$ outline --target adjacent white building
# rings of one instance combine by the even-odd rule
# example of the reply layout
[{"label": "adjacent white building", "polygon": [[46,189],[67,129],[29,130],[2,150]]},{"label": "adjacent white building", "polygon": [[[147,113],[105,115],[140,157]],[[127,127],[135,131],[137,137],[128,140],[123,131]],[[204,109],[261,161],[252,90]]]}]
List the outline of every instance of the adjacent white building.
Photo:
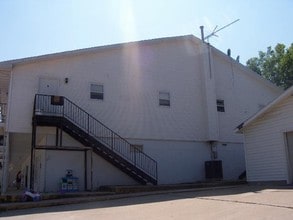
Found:
[{"label": "adjacent white building", "polygon": [[[233,132],[236,126],[281,94],[281,90],[227,55],[193,36],[189,35],[91,48],[22,59],[0,62],[0,75],[10,76],[1,90],[9,97],[4,96],[3,102],[7,103],[7,117],[3,126],[6,154],[3,169],[2,192],[11,188],[17,172],[21,170],[23,174],[23,186],[33,185],[36,190],[48,192],[60,190],[60,179],[65,175],[67,170],[72,170],[75,177],[79,178],[79,190],[94,189],[102,185],[116,185],[135,184],[144,173],[138,174],[139,170],[126,171],[124,162],[116,164],[109,151],[117,149],[119,140],[127,146],[127,154],[130,158],[132,165],[143,167],[152,178],[154,184],[186,183],[205,180],[205,161],[222,160],[223,179],[228,180],[236,179],[245,169],[243,142],[243,135]],[[115,133],[96,133],[102,130],[95,126],[97,120]],[[97,150],[98,142],[107,153]],[[52,95],[63,97],[49,100]],[[76,110],[68,110],[69,103]],[[97,143],[88,141],[97,138]],[[142,183],[148,177],[140,179]],[[32,123],[33,115],[36,123]],[[50,95],[42,96],[36,94]]]},{"label": "adjacent white building", "polygon": [[245,138],[245,151],[247,175],[247,181],[253,183],[272,182],[292,184],[293,178],[293,100],[293,87],[288,89],[281,95],[264,108],[243,123],[238,127],[238,131],[243,133]]}]

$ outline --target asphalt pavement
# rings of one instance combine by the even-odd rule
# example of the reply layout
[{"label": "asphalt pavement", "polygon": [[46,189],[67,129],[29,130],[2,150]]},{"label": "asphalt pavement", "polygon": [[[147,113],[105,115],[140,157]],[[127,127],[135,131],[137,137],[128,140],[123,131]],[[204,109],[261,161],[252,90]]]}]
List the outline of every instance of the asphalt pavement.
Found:
[{"label": "asphalt pavement", "polygon": [[[40,219],[44,220],[53,219],[101,219],[105,220],[112,219],[142,220],[147,219],[186,219],[184,220],[195,219],[272,219],[293,220],[293,186],[277,186],[269,187],[240,185],[242,186],[216,187],[201,189],[193,189],[175,190],[152,192],[134,193],[115,195],[108,195],[91,198],[89,202],[77,200],[79,198],[68,198],[67,201],[71,200],[71,203],[66,205],[56,204],[50,204],[57,206],[45,207],[38,207],[18,210],[2,211],[0,217],[4,219]],[[41,204],[47,201],[36,202],[35,204]]]}]

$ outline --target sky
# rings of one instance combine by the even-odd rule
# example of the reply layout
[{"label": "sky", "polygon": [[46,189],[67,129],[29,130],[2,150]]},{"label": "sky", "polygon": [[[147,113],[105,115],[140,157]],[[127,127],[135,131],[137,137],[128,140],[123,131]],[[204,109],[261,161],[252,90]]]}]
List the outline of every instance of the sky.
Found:
[{"label": "sky", "polygon": [[258,51],[265,51],[268,46],[274,47],[277,43],[282,43],[289,47],[293,41],[293,30],[292,26],[293,16],[293,0],[169,0],[0,0],[0,61],[15,59],[104,45],[183,35],[191,35],[201,38],[200,26],[204,25],[205,36],[209,35],[217,26],[216,30],[238,19],[235,23],[217,33],[217,37],[209,37],[210,44],[225,53],[231,48],[231,57],[240,56],[240,62],[244,64],[249,58],[258,56]]}]

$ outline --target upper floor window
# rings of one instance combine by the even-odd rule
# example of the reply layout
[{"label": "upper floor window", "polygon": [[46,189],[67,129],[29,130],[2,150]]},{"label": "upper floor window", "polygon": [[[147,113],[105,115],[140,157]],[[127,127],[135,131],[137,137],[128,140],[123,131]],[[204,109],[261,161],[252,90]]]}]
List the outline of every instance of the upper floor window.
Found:
[{"label": "upper floor window", "polygon": [[217,111],[220,112],[225,112],[224,100],[221,100],[217,99]]},{"label": "upper floor window", "polygon": [[170,106],[170,93],[168,92],[159,92],[159,105],[162,106]]},{"label": "upper floor window", "polygon": [[90,89],[90,98],[93,99],[103,100],[104,98],[104,86],[100,84],[91,84]]}]

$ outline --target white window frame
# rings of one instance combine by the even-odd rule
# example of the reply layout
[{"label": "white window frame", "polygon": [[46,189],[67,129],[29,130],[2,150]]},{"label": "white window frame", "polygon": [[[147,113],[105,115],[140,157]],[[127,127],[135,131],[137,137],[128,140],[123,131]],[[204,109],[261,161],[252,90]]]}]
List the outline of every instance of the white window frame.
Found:
[{"label": "white window frame", "polygon": [[[90,83],[90,99],[93,100],[104,100],[104,85],[100,83]],[[100,90],[98,89],[95,91],[93,91],[93,87],[95,86],[103,88],[102,89],[102,91],[98,91]]]}]

